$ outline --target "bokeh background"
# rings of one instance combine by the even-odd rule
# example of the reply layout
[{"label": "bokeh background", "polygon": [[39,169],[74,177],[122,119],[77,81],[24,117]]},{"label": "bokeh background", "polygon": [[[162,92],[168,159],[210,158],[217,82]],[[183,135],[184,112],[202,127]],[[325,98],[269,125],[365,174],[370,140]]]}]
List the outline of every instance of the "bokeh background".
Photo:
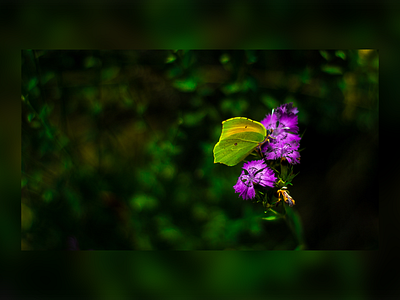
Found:
[{"label": "bokeh background", "polygon": [[[221,298],[238,299],[398,299],[398,262],[399,203],[396,198],[396,154],[390,151],[395,143],[399,107],[398,74],[399,59],[397,43],[400,32],[399,6],[392,1],[367,1],[351,3],[340,1],[267,1],[186,1],[182,0],[164,1],[152,0],[145,3],[101,0],[88,5],[75,1],[23,1],[3,1],[0,13],[0,26],[3,44],[1,55],[0,164],[1,188],[0,231],[2,239],[2,270],[0,278],[1,296],[10,299],[44,299],[67,298],[82,299],[85,291],[96,299],[205,299]],[[21,107],[21,49],[361,49],[379,49],[379,83],[380,97],[385,100],[380,103],[380,133],[391,138],[392,145],[379,155],[380,226],[379,251],[207,251],[185,252],[153,251],[44,251],[21,251],[21,177]],[[301,172],[294,183],[298,189],[304,172],[303,163],[299,167]],[[378,180],[367,188],[372,193],[378,189]],[[302,153],[303,157],[313,149],[302,143],[306,148]],[[367,193],[354,185],[352,192]],[[309,125],[304,137],[304,142],[310,130]],[[313,190],[324,186],[313,184]],[[313,227],[316,232],[325,227]],[[308,235],[308,247],[313,247]],[[300,216],[305,223],[304,210]],[[327,202],[325,197],[319,203]],[[295,208],[300,212],[301,206]]]},{"label": "bokeh background", "polygon": [[330,50],[91,50],[25,50],[21,51],[22,109],[21,221],[21,250],[295,250],[299,243],[284,221],[262,221],[263,209],[261,205],[241,200],[232,188],[241,172],[242,164],[232,167],[213,163],[212,149],[219,138],[222,121],[232,117],[244,116],[259,121],[280,104],[292,102],[298,109],[300,133],[305,133],[301,142],[301,163],[295,167],[296,177],[290,190],[296,202],[295,209],[300,218],[307,250],[378,250],[378,157],[379,55],[376,49]]}]

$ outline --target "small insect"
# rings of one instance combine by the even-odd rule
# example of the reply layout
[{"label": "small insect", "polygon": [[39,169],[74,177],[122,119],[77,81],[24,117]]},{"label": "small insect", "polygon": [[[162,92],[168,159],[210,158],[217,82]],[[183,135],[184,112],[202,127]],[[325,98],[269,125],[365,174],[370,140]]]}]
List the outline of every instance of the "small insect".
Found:
[{"label": "small insect", "polygon": [[294,205],[295,205],[295,201],[289,194],[287,187],[282,187],[281,189],[277,191],[278,195],[278,200],[277,204],[283,199],[285,202],[286,203],[291,207]]}]

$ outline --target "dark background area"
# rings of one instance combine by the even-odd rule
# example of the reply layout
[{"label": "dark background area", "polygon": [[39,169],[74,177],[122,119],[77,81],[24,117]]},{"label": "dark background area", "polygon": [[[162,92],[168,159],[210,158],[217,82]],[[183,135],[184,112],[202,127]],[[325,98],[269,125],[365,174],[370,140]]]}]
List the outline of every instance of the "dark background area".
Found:
[{"label": "dark background area", "polygon": [[[260,252],[204,251],[190,252],[130,251],[50,252],[20,251],[21,173],[21,49],[260,49],[357,49],[364,48],[379,49],[380,98],[385,100],[380,103],[380,135],[396,137],[398,103],[397,74],[399,59],[397,47],[399,34],[399,5],[391,1],[374,1],[351,3],[304,1],[279,1],[275,3],[256,1],[216,1],[203,5],[185,1],[162,2],[149,0],[145,5],[119,2],[72,6],[70,1],[58,1],[44,6],[45,1],[14,1],[9,5],[2,4],[0,23],[4,48],[0,56],[2,68],[0,84],[2,99],[0,112],[1,188],[2,199],[0,212],[2,245],[4,252],[0,282],[1,294],[11,299],[72,297],[76,299],[87,299],[84,291],[98,299],[130,299],[134,296],[149,299],[200,299],[216,297],[234,299],[328,299],[332,298],[351,299],[381,299],[397,297],[397,246],[399,206],[396,197],[395,182],[398,177],[392,164],[396,160],[389,148],[380,152],[379,175],[380,225],[379,251],[308,251],[300,252],[264,251]],[[307,127],[302,146],[308,148],[302,152],[303,158],[312,149],[303,144],[311,128]],[[294,188],[300,187],[301,173],[296,179]],[[360,189],[353,189],[354,193],[367,194]],[[381,140],[379,144],[388,145],[388,139]],[[303,171],[304,162],[298,167]]]},{"label": "dark background area", "polygon": [[242,164],[232,167],[213,163],[212,150],[220,135],[222,121],[232,117],[244,116],[259,121],[280,104],[292,102],[298,107],[300,132],[305,132],[301,145],[301,164],[294,169],[301,174],[295,178],[291,192],[304,227],[304,234],[308,250],[365,250],[378,248],[378,197],[376,188],[378,179],[378,51],[362,50],[283,51],[223,50],[58,51],[22,50],[22,212],[22,250],[66,250],[71,239],[82,249],[107,250],[288,250],[296,248],[296,242],[283,220],[262,224],[263,206],[239,199],[232,186],[236,183]]}]

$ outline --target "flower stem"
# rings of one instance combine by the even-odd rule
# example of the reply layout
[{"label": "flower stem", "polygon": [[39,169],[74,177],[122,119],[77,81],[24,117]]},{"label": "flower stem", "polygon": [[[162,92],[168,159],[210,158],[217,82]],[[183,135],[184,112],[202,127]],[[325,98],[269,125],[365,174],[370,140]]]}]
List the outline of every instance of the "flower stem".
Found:
[{"label": "flower stem", "polygon": [[292,208],[283,204],[285,208],[286,212],[286,213],[283,217],[285,220],[288,226],[297,240],[298,244],[298,245],[295,250],[302,250],[306,249],[306,245],[304,237],[303,229],[300,218],[297,212]]},{"label": "flower stem", "polygon": [[287,165],[283,164],[281,160],[281,173],[280,175],[283,180],[286,181],[287,175]]}]

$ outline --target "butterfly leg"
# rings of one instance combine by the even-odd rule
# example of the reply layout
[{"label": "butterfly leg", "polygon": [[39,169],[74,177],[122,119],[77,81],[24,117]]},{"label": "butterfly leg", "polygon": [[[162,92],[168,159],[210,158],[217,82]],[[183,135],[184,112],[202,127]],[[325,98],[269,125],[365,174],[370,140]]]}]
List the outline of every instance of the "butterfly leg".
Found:
[{"label": "butterfly leg", "polygon": [[261,147],[262,143],[260,143],[257,148],[257,151],[261,158],[264,158],[264,156],[261,150]]}]

